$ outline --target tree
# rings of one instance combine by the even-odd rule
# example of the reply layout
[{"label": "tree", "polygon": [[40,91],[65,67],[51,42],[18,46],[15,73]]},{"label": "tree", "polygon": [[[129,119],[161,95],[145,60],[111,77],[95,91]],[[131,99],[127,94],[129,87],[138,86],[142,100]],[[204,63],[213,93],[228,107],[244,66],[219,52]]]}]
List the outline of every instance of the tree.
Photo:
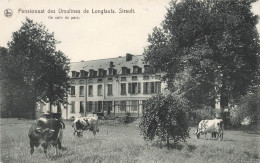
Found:
[{"label": "tree", "polygon": [[146,109],[143,115],[139,125],[142,135],[145,140],[154,140],[156,136],[162,141],[166,141],[169,148],[170,139],[176,143],[180,141],[185,141],[189,136],[189,125],[188,120],[186,114],[184,110],[185,106],[184,102],[179,100],[177,96],[159,94],[152,97],[146,101]]},{"label": "tree", "polygon": [[186,98],[190,101],[190,105],[195,108],[200,108],[204,105],[211,106],[215,106],[215,99],[220,99],[221,108],[225,108],[229,102],[238,102],[241,96],[247,94],[252,86],[256,84],[257,62],[259,58],[259,37],[256,29],[257,19],[250,10],[254,0],[248,1],[244,0],[234,1],[208,1],[210,0],[198,1],[184,0],[179,3],[171,2],[168,11],[162,24],[162,28],[155,28],[152,34],[148,36],[148,41],[150,45],[146,47],[144,54],[146,61],[150,64],[154,71],[162,70],[166,72],[165,78],[168,82],[169,88]]},{"label": "tree", "polygon": [[258,87],[257,91],[253,92],[253,93],[248,95],[242,96],[237,106],[233,107],[231,110],[231,121],[232,125],[236,126],[240,126],[244,119],[246,119],[250,120],[250,125],[257,125],[258,122],[259,124],[260,112],[260,93],[259,95],[260,90]]},{"label": "tree", "polygon": [[[12,92],[12,100],[19,104],[19,98],[26,96],[28,101],[33,105],[25,107],[26,111],[31,111],[31,116],[35,117],[35,103],[41,101],[46,102],[50,102],[51,104],[66,103],[66,92],[69,86],[69,78],[68,74],[69,70],[69,59],[61,52],[56,50],[56,44],[59,42],[55,40],[54,35],[47,30],[43,24],[35,23],[31,20],[27,18],[19,30],[13,33],[12,41],[8,42],[8,55],[5,56],[6,67],[2,74],[6,76],[6,80],[5,84],[9,85],[7,91]],[[12,86],[10,85],[17,85],[18,89],[16,90],[11,90]],[[16,111],[20,110],[16,106]]]}]

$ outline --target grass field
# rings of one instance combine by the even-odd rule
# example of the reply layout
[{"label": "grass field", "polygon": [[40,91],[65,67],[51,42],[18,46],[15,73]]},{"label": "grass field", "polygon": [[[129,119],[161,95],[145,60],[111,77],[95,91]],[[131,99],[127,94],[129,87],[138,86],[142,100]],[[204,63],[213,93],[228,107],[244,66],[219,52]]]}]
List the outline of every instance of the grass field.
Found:
[{"label": "grass field", "polygon": [[1,119],[1,162],[26,162],[82,162],[125,162],[129,163],[134,162],[174,162],[179,163],[186,162],[190,162],[194,163],[199,162],[251,162],[260,162],[260,135],[254,134],[250,134],[240,131],[225,131],[223,141],[213,140],[208,134],[208,139],[204,139],[204,135],[200,139],[196,139],[193,133],[195,129],[191,129],[190,133],[191,138],[185,143],[178,145],[172,145],[169,150],[165,147],[161,148],[155,143],[145,142],[139,135],[139,131],[137,127],[138,122],[135,122],[129,125],[100,125],[100,131],[97,135],[95,141],[92,133],[89,131],[84,132],[84,136],[81,138],[73,137],[73,129],[69,121],[65,122],[67,128],[64,130],[63,145],[65,149],[61,150],[59,155],[54,155],[55,150],[52,146],[48,150],[48,158],[46,158],[41,147],[37,148],[31,159],[29,153],[30,149],[29,144],[28,132],[33,121],[10,119]]}]

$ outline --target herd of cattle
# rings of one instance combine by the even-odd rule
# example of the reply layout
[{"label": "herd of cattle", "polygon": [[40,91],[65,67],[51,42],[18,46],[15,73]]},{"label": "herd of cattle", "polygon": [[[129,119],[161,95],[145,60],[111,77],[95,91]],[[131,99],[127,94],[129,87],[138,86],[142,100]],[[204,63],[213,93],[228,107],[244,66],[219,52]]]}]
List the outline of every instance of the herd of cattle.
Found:
[{"label": "herd of cattle", "polygon": [[[65,129],[65,125],[61,120],[60,118],[53,118],[41,117],[34,122],[31,127],[28,135],[30,139],[31,155],[34,153],[34,147],[37,147],[41,145],[44,149],[44,153],[45,153],[47,157],[47,149],[50,144],[56,148],[55,153],[56,156],[57,152],[57,148],[62,149],[62,142],[63,130]],[[199,139],[201,134],[204,134],[206,139],[206,137],[207,133],[211,133],[213,138],[218,138],[219,140],[223,139],[224,124],[222,119],[216,119],[212,120],[204,120],[200,121],[196,131],[193,133],[197,135],[197,139]],[[92,131],[95,139],[96,132],[99,132],[98,121],[98,116],[95,114],[91,114],[89,115],[90,116],[77,118],[73,121],[72,126],[74,130],[74,137],[75,135],[79,137],[83,136],[83,131],[88,130]]]},{"label": "herd of cattle", "polygon": [[[62,144],[63,129],[65,129],[65,125],[61,120],[60,118],[50,118],[42,117],[38,119],[32,124],[32,125],[29,131],[28,135],[30,139],[31,155],[34,153],[34,147],[37,147],[41,145],[44,149],[44,153],[45,153],[47,157],[47,149],[49,145],[52,145],[56,148],[55,153],[56,156],[57,152],[57,148],[62,149]],[[77,118],[73,121],[72,126],[74,129],[74,137],[75,135],[79,136],[83,136],[83,132],[84,130],[88,130],[93,131],[94,136],[95,138],[96,132],[99,132],[98,121],[98,116],[94,114],[93,115],[91,114],[90,116]]]}]

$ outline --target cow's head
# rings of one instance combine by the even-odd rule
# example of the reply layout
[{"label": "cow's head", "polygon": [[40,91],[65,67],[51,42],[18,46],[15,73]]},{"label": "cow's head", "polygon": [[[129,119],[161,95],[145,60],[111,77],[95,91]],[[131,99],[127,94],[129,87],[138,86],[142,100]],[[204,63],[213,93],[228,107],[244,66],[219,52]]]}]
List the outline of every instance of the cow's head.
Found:
[{"label": "cow's head", "polygon": [[198,128],[195,132],[194,130],[194,134],[195,134],[198,140],[200,137],[200,133]]},{"label": "cow's head", "polygon": [[77,131],[76,134],[76,136],[81,137],[83,136],[83,132]]}]

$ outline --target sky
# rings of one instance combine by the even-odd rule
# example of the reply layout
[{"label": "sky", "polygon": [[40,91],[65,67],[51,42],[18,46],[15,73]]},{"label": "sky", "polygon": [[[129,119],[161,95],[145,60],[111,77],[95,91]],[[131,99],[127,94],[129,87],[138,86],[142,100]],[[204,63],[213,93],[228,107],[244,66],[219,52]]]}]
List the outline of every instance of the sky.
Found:
[{"label": "sky", "polygon": [[[41,22],[50,32],[54,32],[55,39],[61,42],[57,46],[57,50],[61,50],[72,62],[76,62],[108,58],[113,58],[126,55],[127,52],[136,55],[143,55],[144,47],[148,45],[148,34],[151,34],[155,26],[159,26],[164,18],[170,0],[84,0],[12,0],[1,0],[0,4],[0,22],[1,26],[0,35],[0,47],[7,47],[7,42],[12,40],[12,33],[18,30],[27,17],[39,23]],[[252,10],[255,14],[260,15],[260,1],[254,3]],[[13,13],[11,17],[6,17],[3,12],[7,9],[11,9]],[[99,10],[105,10],[109,11],[114,10],[117,13],[95,13]],[[44,10],[44,13],[32,13],[32,10]],[[64,13],[69,10],[73,10],[81,13]],[[131,13],[118,13],[123,10],[126,10]],[[260,24],[257,25],[258,31],[260,31]],[[51,13],[47,11],[55,11],[55,13]],[[89,12],[85,13],[84,14],[84,10]]]}]

